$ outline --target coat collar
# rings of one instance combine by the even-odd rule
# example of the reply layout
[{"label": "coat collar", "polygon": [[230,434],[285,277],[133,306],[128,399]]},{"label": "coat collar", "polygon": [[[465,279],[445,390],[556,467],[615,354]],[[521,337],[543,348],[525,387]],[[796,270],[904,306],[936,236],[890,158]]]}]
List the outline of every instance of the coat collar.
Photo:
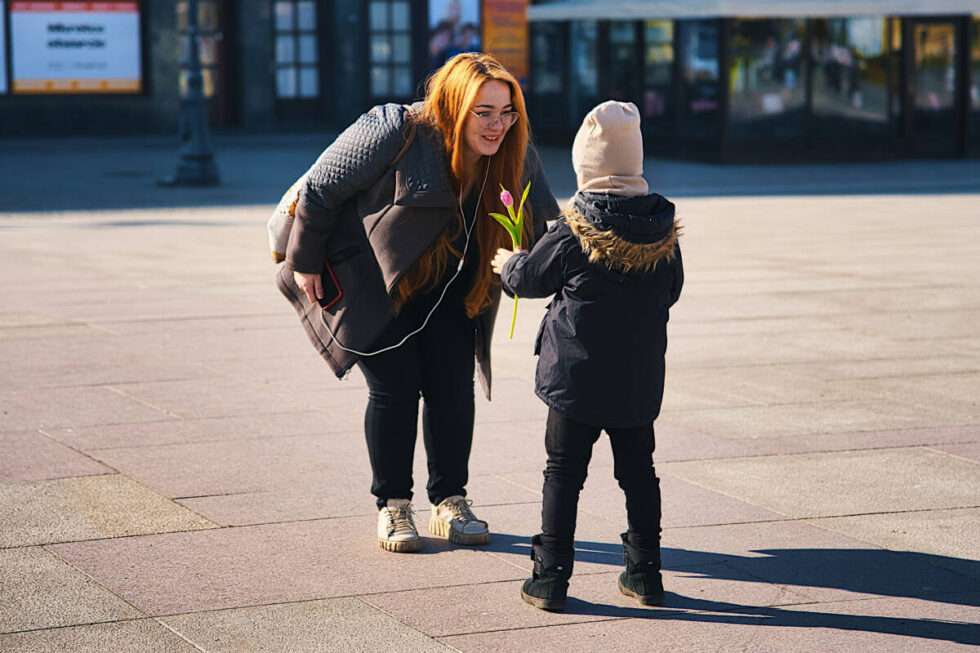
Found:
[{"label": "coat collar", "polygon": [[456,201],[449,175],[445,150],[439,139],[429,128],[418,126],[413,141],[395,166],[395,186],[394,201],[395,205],[440,208],[455,208]]},{"label": "coat collar", "polygon": [[587,255],[590,262],[600,262],[610,269],[624,274],[653,272],[660,261],[671,261],[676,254],[676,246],[680,230],[676,222],[672,221],[665,236],[660,240],[648,243],[638,243],[629,241],[623,238],[612,229],[602,230],[581,214],[574,201],[569,203],[564,212],[567,224],[578,240],[583,252]]}]

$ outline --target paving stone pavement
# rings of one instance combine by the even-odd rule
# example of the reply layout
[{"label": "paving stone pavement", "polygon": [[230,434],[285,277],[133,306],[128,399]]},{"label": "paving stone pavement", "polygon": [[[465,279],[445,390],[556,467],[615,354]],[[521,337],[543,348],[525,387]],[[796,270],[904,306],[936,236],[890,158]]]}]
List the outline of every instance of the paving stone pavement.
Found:
[{"label": "paving stone pavement", "polygon": [[[686,288],[671,316],[666,391],[655,456],[664,492],[665,606],[646,609],[618,594],[625,513],[608,446],[599,442],[580,506],[575,573],[567,612],[553,615],[525,606],[517,593],[531,566],[528,541],[539,518],[545,408],[534,396],[531,345],[545,302],[522,300],[513,341],[502,318],[494,342],[494,402],[478,400],[469,492],[493,533],[489,546],[465,548],[427,537],[420,554],[387,554],[376,545],[369,468],[360,430],[367,391],[359,373],[338,382],[317,357],[274,284],[263,224],[279,193],[315,157],[324,136],[216,138],[224,185],[215,189],[160,189],[152,183],[176,161],[171,143],[149,139],[0,142],[0,643],[0,651],[683,651],[967,650],[980,642],[980,161],[733,168],[649,160],[650,186],[674,194],[684,229]],[[543,149],[557,195],[567,198],[574,189],[565,149]],[[421,445],[414,463],[420,489],[426,477]],[[65,185],[42,183],[53,168],[65,171]],[[414,501],[422,525],[429,515],[423,491]]]}]

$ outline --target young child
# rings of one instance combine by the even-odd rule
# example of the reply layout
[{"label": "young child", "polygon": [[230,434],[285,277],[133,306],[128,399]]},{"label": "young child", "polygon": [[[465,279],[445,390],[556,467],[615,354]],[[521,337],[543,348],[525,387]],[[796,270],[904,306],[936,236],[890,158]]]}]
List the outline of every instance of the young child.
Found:
[{"label": "young child", "polygon": [[653,422],[660,412],[663,390],[668,312],[680,295],[683,275],[673,204],[657,193],[650,193],[642,174],[642,139],[635,104],[610,101],[596,107],[584,118],[571,152],[579,189],[565,211],[529,253],[500,249],[492,263],[505,290],[520,297],[544,297],[554,294],[536,340],[534,352],[538,357],[535,392],[549,407],[545,437],[548,458],[544,474],[541,533],[532,537],[533,574],[520,591],[525,602],[544,610],[563,610],[573,565],[573,545],[578,499],[585,480],[593,446],[603,429],[608,433],[614,457],[614,474],[625,494],[629,529],[622,536],[626,569],[618,578],[621,592],[647,605],[660,605],[665,597],[660,572],[661,495],[653,464],[654,437]]}]

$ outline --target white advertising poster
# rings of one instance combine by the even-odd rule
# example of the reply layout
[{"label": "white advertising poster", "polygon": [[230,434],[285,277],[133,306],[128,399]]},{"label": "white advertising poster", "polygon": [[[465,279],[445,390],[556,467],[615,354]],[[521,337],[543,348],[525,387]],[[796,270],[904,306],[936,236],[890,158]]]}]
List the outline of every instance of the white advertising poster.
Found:
[{"label": "white advertising poster", "polygon": [[4,1],[0,0],[0,94],[7,93],[6,62],[6,44],[5,23],[3,19],[4,13]]},{"label": "white advertising poster", "polygon": [[138,2],[27,2],[15,1],[10,3],[12,89],[14,93],[127,93],[141,91],[141,58]]}]

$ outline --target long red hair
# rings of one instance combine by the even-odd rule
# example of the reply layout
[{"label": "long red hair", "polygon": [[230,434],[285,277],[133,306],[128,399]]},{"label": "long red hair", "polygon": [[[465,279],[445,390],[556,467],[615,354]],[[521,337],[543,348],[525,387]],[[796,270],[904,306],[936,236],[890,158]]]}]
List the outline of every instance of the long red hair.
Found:
[{"label": "long red hair", "polygon": [[[470,319],[485,311],[491,304],[491,287],[500,283],[490,268],[490,262],[498,248],[512,248],[511,236],[487,213],[506,212],[499,198],[501,184],[519,199],[524,188],[521,184],[525,154],[529,137],[527,114],[523,94],[515,78],[491,54],[463,53],[453,57],[429,77],[426,87],[426,95],[421,111],[413,118],[419,125],[428,127],[443,137],[454,190],[458,194],[467,181],[476,189],[482,184],[485,165],[490,165],[478,210],[474,232],[478,263],[474,284],[464,299],[466,312]],[[510,87],[512,108],[520,117],[506,132],[497,153],[479,166],[476,179],[466,181],[463,160],[464,128],[481,85],[492,80],[503,82]],[[458,236],[463,227],[463,217],[457,213],[456,227],[451,234],[444,231],[426,253],[406,273],[395,289],[395,298],[401,304],[419,290],[433,287],[443,275],[451,252],[450,241]],[[532,232],[530,210],[525,206],[524,246],[529,247]]]}]

